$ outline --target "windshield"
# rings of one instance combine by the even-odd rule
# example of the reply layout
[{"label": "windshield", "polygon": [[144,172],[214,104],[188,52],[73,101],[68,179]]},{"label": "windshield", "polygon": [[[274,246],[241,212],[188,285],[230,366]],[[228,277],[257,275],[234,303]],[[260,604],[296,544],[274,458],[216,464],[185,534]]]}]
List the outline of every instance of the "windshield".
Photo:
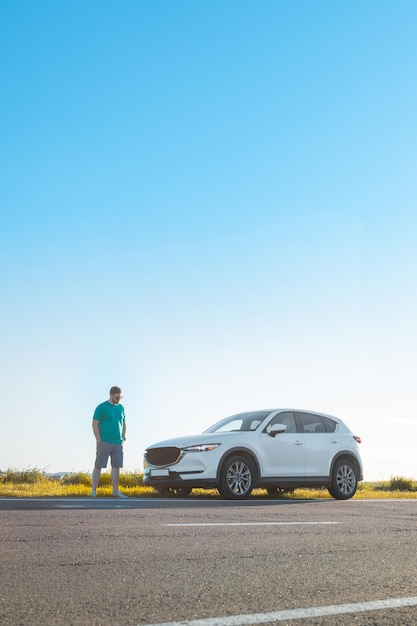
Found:
[{"label": "windshield", "polygon": [[254,431],[272,411],[266,410],[264,411],[257,411],[233,415],[225,418],[212,426],[204,432],[208,433],[242,431]]}]

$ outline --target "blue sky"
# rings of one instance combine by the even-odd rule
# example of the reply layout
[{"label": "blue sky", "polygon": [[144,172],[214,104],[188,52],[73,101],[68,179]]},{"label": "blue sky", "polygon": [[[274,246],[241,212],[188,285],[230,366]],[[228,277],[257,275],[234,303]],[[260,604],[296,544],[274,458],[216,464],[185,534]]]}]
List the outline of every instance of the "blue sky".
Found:
[{"label": "blue sky", "polygon": [[413,1],[233,1],[17,2],[3,0],[0,7],[1,97],[0,210],[1,349],[0,365],[3,387],[0,469],[38,467],[51,471],[91,471],[95,457],[91,415],[113,384],[122,386],[128,421],[125,469],[141,469],[143,448],[163,438],[201,431],[225,415],[254,408],[297,407],[339,415],[362,437],[366,480],[402,475],[417,478],[414,443],[417,432],[415,389],[416,356],[417,112],[417,4]]}]

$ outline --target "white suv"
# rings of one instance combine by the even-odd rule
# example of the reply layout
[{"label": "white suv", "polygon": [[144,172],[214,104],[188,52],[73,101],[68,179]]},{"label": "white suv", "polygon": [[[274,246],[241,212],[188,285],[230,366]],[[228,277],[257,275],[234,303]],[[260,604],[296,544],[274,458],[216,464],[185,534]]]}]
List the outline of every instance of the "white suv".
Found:
[{"label": "white suv", "polygon": [[249,496],[254,487],[266,488],[270,494],[289,491],[299,487],[325,486],[334,498],[343,500],[351,498],[356,492],[358,481],[363,480],[363,471],[359,448],[360,438],[354,435],[340,419],[325,414],[293,409],[275,409],[241,413],[225,418],[208,429],[202,434],[163,441],[149,446],[144,455],[144,483],[155,488],[162,495],[188,496],[194,488],[217,488],[223,497],[229,499],[243,499]]}]

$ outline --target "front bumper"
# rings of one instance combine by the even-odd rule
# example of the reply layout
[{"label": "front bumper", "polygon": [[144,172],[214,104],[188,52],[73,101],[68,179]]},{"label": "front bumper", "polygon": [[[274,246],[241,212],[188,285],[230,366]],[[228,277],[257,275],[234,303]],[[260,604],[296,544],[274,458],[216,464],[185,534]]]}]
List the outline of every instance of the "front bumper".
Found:
[{"label": "front bumper", "polygon": [[144,485],[152,487],[157,490],[165,488],[179,488],[183,487],[194,488],[214,488],[218,485],[216,479],[210,479],[202,477],[202,472],[182,473],[168,470],[168,475],[159,475],[152,472],[159,471],[153,468],[144,470]]}]

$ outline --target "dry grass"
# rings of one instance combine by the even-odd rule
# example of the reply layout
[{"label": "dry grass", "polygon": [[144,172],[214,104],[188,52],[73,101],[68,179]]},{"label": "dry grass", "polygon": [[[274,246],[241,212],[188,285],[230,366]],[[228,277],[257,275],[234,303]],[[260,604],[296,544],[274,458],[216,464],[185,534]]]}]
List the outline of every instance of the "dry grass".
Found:
[{"label": "dry grass", "polygon": [[[22,470],[9,469],[5,472],[0,472],[0,497],[89,497],[91,490],[91,475],[86,472],[78,472],[69,474],[59,478],[48,476],[46,472],[37,468]],[[127,472],[120,475],[120,486],[124,493],[130,496],[152,495],[154,492],[151,488],[143,486],[143,474],[139,472]],[[101,477],[97,495],[102,496],[111,496],[112,490],[110,472],[103,472]]]},{"label": "dry grass", "polygon": [[[77,472],[59,478],[49,477],[44,471],[37,468],[22,470],[9,469],[5,472],[0,472],[0,497],[89,497],[91,489],[91,475],[86,472]],[[390,481],[370,482],[360,483],[355,499],[366,499],[397,498],[417,499],[417,480],[401,477],[392,477]],[[120,487],[125,494],[131,497],[154,497],[158,495],[152,488],[143,486],[143,474],[138,471],[122,473],[120,477]],[[332,499],[326,488],[319,489],[297,489],[292,493],[284,495],[284,499]],[[97,493],[97,497],[108,497],[112,495],[110,472],[103,472]],[[195,489],[190,497],[219,497],[217,490],[205,490]],[[251,497],[262,499],[271,497],[262,489],[255,489]]]}]

